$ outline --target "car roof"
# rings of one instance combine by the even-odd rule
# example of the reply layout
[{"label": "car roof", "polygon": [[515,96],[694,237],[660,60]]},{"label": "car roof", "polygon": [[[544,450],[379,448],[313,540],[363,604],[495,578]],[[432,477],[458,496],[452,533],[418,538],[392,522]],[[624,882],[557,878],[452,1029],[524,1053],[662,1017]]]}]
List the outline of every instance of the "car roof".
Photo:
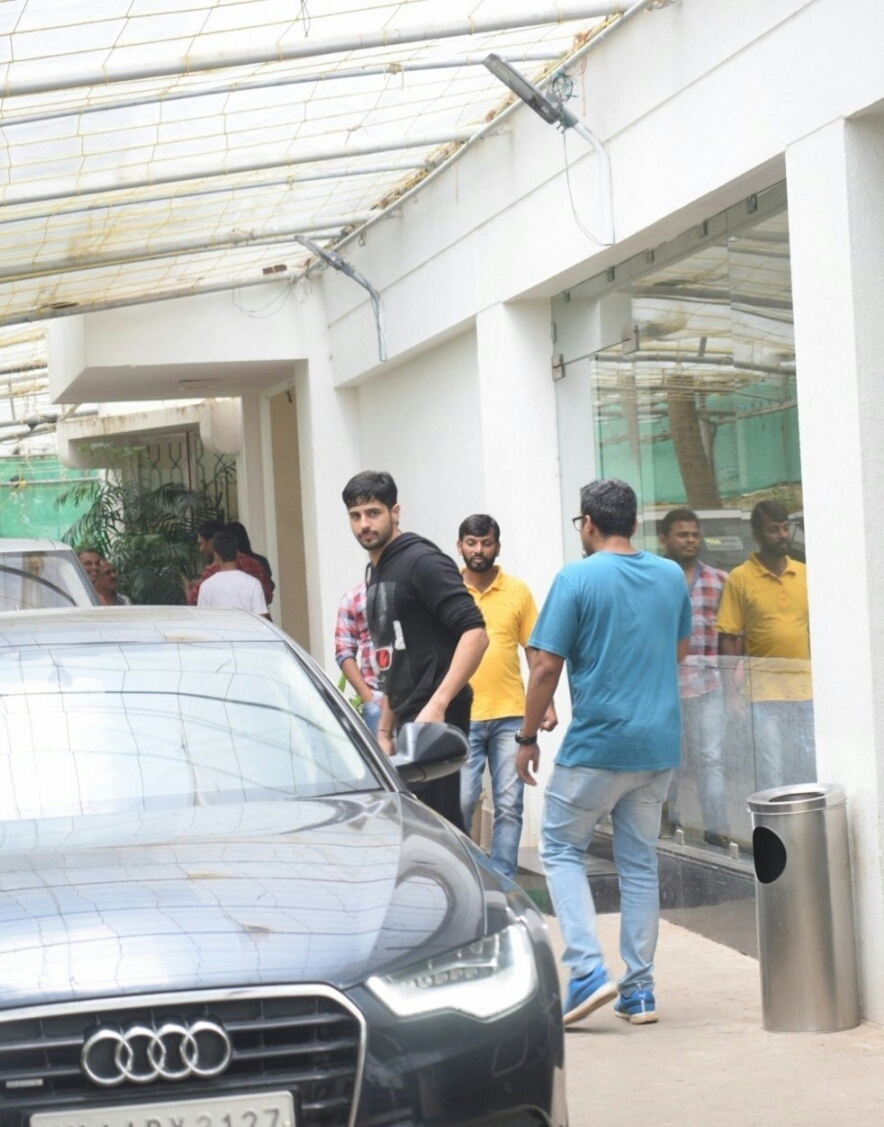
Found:
[{"label": "car roof", "polygon": [[0,553],[19,553],[61,551],[73,553],[71,546],[60,541],[41,538],[0,538]]},{"label": "car roof", "polygon": [[120,644],[177,644],[193,642],[277,641],[285,636],[266,619],[239,610],[159,606],[96,607],[19,611],[0,614],[0,649],[65,645]]}]

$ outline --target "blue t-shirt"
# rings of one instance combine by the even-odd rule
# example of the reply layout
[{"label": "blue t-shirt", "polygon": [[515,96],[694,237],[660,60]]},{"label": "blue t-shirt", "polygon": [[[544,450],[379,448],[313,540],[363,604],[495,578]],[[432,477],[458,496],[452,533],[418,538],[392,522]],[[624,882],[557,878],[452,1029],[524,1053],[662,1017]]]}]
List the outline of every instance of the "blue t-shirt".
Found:
[{"label": "blue t-shirt", "polygon": [[678,640],[691,636],[691,603],[683,572],[677,564],[643,551],[631,555],[602,551],[564,567],[555,578],[528,645],[566,658],[573,716],[555,763],[620,771],[658,771],[679,765],[681,734],[676,650]]}]

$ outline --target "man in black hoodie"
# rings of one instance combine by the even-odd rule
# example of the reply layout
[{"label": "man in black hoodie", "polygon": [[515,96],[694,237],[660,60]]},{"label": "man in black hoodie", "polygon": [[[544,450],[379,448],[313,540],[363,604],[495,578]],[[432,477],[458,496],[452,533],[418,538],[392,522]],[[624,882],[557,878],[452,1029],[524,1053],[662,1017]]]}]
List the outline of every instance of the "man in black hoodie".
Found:
[{"label": "man in black hoodie", "polygon": [[[377,740],[387,755],[394,753],[393,735],[396,725],[412,721],[451,723],[469,735],[471,691],[468,683],[489,643],[481,614],[465,587],[454,561],[429,541],[413,533],[400,533],[397,485],[389,473],[365,471],[351,478],[342,492],[354,536],[369,553],[366,612],[374,649],[379,682],[385,693]],[[463,829],[457,773],[414,787],[414,793],[458,828]]]}]

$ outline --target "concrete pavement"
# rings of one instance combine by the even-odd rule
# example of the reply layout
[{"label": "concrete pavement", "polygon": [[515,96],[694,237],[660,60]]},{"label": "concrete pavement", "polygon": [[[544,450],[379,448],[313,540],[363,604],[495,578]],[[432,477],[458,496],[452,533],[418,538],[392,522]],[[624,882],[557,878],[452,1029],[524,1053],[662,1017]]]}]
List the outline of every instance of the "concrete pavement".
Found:
[{"label": "concrete pavement", "polygon": [[[866,1023],[851,1031],[834,1034],[778,1034],[766,1032],[762,1027],[758,964],[753,958],[662,920],[656,965],[658,1024],[634,1027],[616,1017],[610,1004],[570,1028],[565,1035],[570,1127],[632,1127],[646,1122],[659,1127],[860,1127],[884,1123],[884,1027]],[[618,953],[619,914],[599,916],[599,933],[612,975],[622,973]],[[548,920],[556,951],[561,951],[561,940],[554,917]]]}]

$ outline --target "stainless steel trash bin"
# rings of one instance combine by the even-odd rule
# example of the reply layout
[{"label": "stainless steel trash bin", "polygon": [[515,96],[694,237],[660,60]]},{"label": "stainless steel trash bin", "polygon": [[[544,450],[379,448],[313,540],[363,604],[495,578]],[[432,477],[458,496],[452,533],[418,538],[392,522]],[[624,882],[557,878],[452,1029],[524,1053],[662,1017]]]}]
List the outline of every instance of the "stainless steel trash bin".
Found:
[{"label": "stainless steel trash bin", "polygon": [[752,819],[757,919],[764,1027],[773,1032],[824,1032],[848,1029],[860,1024],[855,934],[849,857],[845,791],[838,785],[817,783],[774,788],[754,794],[747,800]]}]

